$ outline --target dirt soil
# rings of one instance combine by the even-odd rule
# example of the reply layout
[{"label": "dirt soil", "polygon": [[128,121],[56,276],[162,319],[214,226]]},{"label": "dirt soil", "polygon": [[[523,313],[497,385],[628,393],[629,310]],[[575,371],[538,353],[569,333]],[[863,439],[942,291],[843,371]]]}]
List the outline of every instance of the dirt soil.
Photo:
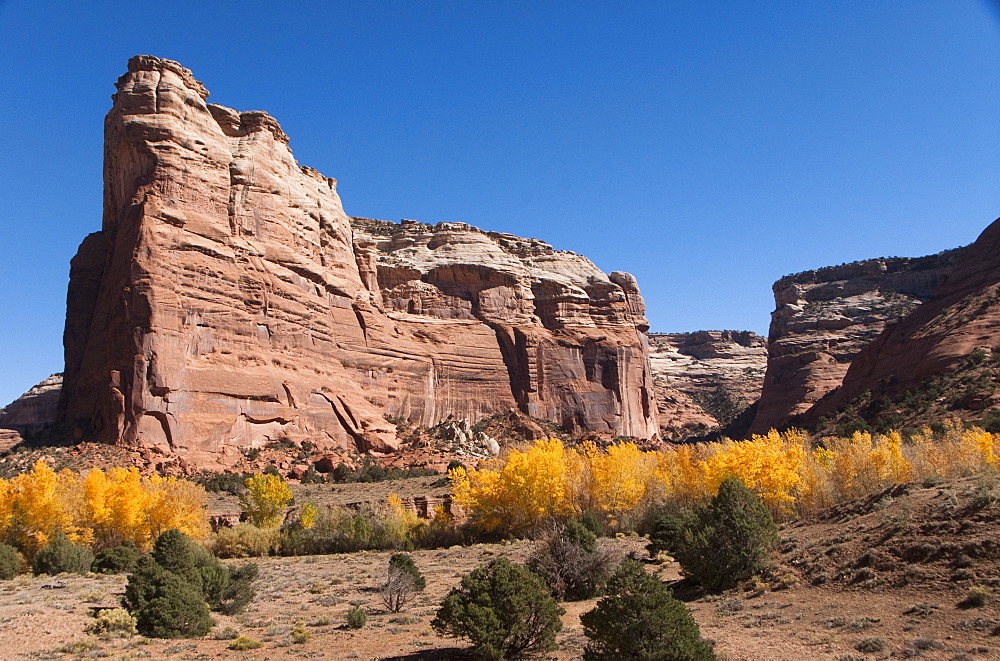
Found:
[{"label": "dirt soil", "polygon": [[[934,486],[906,485],[784,526],[778,562],[767,577],[719,596],[704,595],[682,580],[677,563],[646,565],[669,583],[692,610],[704,637],[714,641],[720,660],[778,661],[890,659],[1000,659],[1000,600],[989,599],[981,606],[966,600],[972,586],[1000,594],[1000,512],[994,478],[971,478]],[[440,601],[461,575],[499,555],[522,562],[533,547],[529,541],[417,551],[412,555],[427,579],[427,589],[400,614],[387,613],[378,592],[391,552],[256,559],[261,574],[257,596],[247,612],[233,617],[219,616],[212,634],[199,640],[101,639],[85,632],[96,608],[116,606],[125,585],[125,576],[22,576],[0,583],[0,658],[288,659],[292,658],[432,660],[464,658],[465,642],[436,635],[429,626]],[[596,600],[565,604],[559,651],[544,658],[566,660],[580,659],[585,642],[578,615],[594,607]],[[367,625],[354,631],[346,627],[343,614],[356,603],[368,611]],[[261,649],[242,652],[228,650],[230,638],[238,633],[263,642]],[[623,555],[633,550],[643,556],[644,538],[627,537],[609,541]],[[294,643],[290,632],[300,622],[312,635],[306,643]]]}]

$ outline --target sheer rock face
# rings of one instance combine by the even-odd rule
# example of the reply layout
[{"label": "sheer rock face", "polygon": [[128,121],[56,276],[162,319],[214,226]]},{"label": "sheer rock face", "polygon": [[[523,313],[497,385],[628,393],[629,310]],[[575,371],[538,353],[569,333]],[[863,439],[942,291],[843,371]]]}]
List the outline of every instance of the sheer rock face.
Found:
[{"label": "sheer rock face", "polygon": [[886,258],[869,260],[790,275],[778,280],[773,287],[776,306],[770,326],[767,368],[756,415],[750,433],[763,434],[770,429],[788,424],[793,416],[803,413],[815,403],[840,385],[854,358],[890,324],[905,316],[930,298],[938,284],[951,272],[964,249],[956,249],[921,258]]},{"label": "sheer rock face", "polygon": [[450,415],[474,419],[513,407],[569,426],[646,437],[656,434],[642,300],[631,275],[605,275],[584,258],[530,240],[484,232],[463,224],[352,222],[342,208],[335,181],[295,162],[279,124],[264,112],[239,112],[206,102],[207,90],[176,62],[137,55],[119,81],[106,122],[104,223],[101,231],[86,238],[71,265],[65,336],[66,368],[61,417],[90,428],[103,442],[142,445],[218,457],[283,436],[366,451],[392,451],[399,443],[385,413],[432,425]]},{"label": "sheer rock face", "polygon": [[[985,229],[973,244],[958,251],[954,267],[937,284],[932,298],[896,323],[890,325],[855,358],[843,379],[842,386],[811,408],[804,417],[807,424],[837,411],[865,392],[870,390],[873,398],[889,395],[916,388],[932,376],[960,368],[973,351],[981,348],[986,356],[1000,352],[1000,218]],[[971,415],[978,416],[981,410],[997,404],[1000,396],[993,392],[988,401],[980,402]]]},{"label": "sheer rock face", "polygon": [[682,437],[707,431],[730,421],[723,418],[751,406],[759,398],[767,357],[767,340],[749,331],[700,331],[691,333],[649,333],[650,357],[662,436],[667,437]]}]

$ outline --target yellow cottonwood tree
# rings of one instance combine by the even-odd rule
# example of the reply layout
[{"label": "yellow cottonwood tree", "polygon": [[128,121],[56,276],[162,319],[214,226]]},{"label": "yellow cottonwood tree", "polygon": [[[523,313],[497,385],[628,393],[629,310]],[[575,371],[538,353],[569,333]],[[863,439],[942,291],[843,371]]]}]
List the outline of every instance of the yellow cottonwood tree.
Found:
[{"label": "yellow cottonwood tree", "polygon": [[240,504],[251,523],[259,528],[270,528],[279,526],[283,518],[283,510],[292,501],[293,495],[291,489],[280,476],[272,474],[257,474],[243,480],[247,491],[240,496]]},{"label": "yellow cottonwood tree", "polygon": [[83,483],[85,519],[92,530],[95,548],[105,548],[119,545],[128,541],[140,547],[147,546],[151,538],[150,522],[148,514],[152,499],[151,489],[145,488],[137,467],[128,468],[114,467],[105,473],[99,469],[93,469],[87,473]]},{"label": "yellow cottonwood tree", "polygon": [[629,442],[609,446],[605,452],[592,443],[585,443],[582,449],[586,473],[583,483],[586,494],[586,509],[603,514],[612,525],[616,525],[618,518],[636,508],[647,494],[651,481],[655,479],[656,455],[641,451],[634,443]]},{"label": "yellow cottonwood tree", "polygon": [[766,436],[754,436],[748,441],[735,442],[728,439],[716,445],[713,454],[701,464],[707,490],[709,495],[716,493],[723,480],[730,476],[738,477],[746,486],[758,494],[775,515],[787,515],[791,513],[796,497],[804,486],[801,475],[806,455],[804,436],[797,432],[790,432],[783,435],[772,429]]},{"label": "yellow cottonwood tree", "polygon": [[671,446],[658,453],[655,480],[665,500],[671,500],[681,505],[687,506],[699,501],[705,496],[706,490],[704,475],[699,466],[706,456],[704,445],[681,445]]},{"label": "yellow cottonwood tree", "polygon": [[84,475],[65,469],[57,473],[42,461],[37,461],[30,471],[8,480],[0,479],[0,538],[15,546],[30,559],[57,531],[61,531],[72,541],[98,550],[130,541],[147,550],[159,533],[175,527],[190,536],[200,539],[208,533],[206,495],[203,488],[189,481],[155,476],[143,479],[136,468],[110,468],[107,473],[95,468]]},{"label": "yellow cottonwood tree", "polygon": [[538,440],[524,451],[512,450],[505,461],[495,460],[486,463],[482,468],[467,470],[460,468],[451,471],[455,499],[474,519],[478,525],[489,531],[504,530],[517,534],[535,531],[545,522],[552,519],[561,520],[573,515],[573,478],[567,466],[567,454],[561,441],[557,439]]},{"label": "yellow cottonwood tree", "polygon": [[299,524],[305,529],[309,529],[313,528],[316,522],[319,512],[317,504],[313,502],[305,502],[302,506],[299,518]]},{"label": "yellow cottonwood tree", "polygon": [[29,558],[47,543],[57,531],[63,531],[72,541],[88,543],[86,530],[75,524],[68,497],[79,478],[69,471],[55,472],[43,461],[39,460],[34,463],[30,472],[20,474],[5,483],[2,491],[3,503],[0,507],[0,534]]}]

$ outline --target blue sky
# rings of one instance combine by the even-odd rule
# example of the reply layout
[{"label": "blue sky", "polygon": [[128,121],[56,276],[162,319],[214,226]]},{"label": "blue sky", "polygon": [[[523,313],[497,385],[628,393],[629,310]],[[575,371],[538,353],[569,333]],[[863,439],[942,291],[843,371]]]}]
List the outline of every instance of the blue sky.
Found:
[{"label": "blue sky", "polygon": [[62,366],[61,338],[69,260],[83,236],[101,226],[102,125],[115,81],[133,54],[147,53],[180,61],[213,93],[209,100],[242,110],[267,109],[283,126],[299,161],[337,179],[347,213],[393,220],[457,221],[534,238],[589,256],[602,270],[630,270],[640,281],[653,330],[748,329],[765,334],[773,305],[770,284],[787,273],[871,257],[924,255],[971,242],[1000,212],[1000,26],[994,6],[983,0],[837,1],[473,2],[187,2],[0,0],[0,292],[0,405]]}]

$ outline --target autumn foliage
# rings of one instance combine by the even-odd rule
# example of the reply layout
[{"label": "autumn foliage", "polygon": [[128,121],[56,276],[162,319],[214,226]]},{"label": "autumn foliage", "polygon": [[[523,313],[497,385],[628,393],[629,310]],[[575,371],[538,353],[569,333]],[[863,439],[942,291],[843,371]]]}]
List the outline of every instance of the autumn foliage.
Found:
[{"label": "autumn foliage", "polygon": [[589,443],[569,448],[557,439],[542,440],[522,450],[513,449],[503,458],[488,461],[473,469],[456,468],[450,472],[457,502],[469,513],[474,524],[483,530],[505,534],[537,534],[553,521],[563,521],[588,514],[602,519],[612,530],[630,527],[643,507],[668,503],[686,507],[714,496],[726,477],[738,478],[763,501],[776,519],[786,519],[897,484],[931,477],[952,478],[995,468],[997,463],[993,435],[978,428],[966,428],[959,422],[952,422],[935,432],[926,427],[905,439],[898,433],[874,434],[858,432],[849,437],[816,439],[801,431],[774,432],[742,441],[668,446],[661,450],[643,451],[631,442],[601,448]]},{"label": "autumn foliage", "polygon": [[290,488],[280,476],[272,474],[256,474],[245,479],[244,484],[246,491],[240,497],[240,503],[244,512],[251,523],[259,528],[272,528],[280,525],[284,517],[284,508],[294,499]]},{"label": "autumn foliage", "polygon": [[71,542],[99,550],[130,542],[142,549],[149,549],[153,541],[165,530],[175,528],[195,538],[203,538],[209,530],[205,506],[206,498],[203,488],[185,480],[155,476],[144,479],[136,468],[93,469],[83,474],[66,469],[56,472],[42,461],[37,461],[30,471],[8,480],[0,479],[0,540],[13,546],[30,559],[61,531]]}]

